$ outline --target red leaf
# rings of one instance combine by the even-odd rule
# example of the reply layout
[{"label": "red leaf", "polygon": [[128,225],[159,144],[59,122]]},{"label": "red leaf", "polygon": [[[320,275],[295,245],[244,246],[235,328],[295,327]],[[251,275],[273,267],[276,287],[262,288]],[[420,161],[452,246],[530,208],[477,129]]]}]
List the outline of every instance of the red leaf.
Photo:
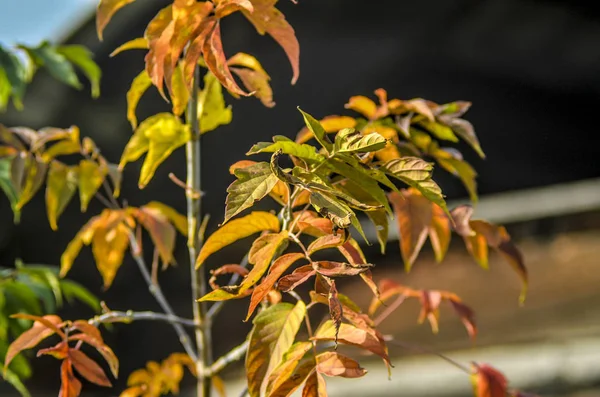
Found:
[{"label": "red leaf", "polygon": [[426,318],[428,319],[431,325],[433,333],[438,333],[439,329],[438,323],[439,315],[439,306],[442,300],[442,295],[439,291],[421,290],[420,292],[421,310],[418,321],[419,323],[423,323]]},{"label": "red leaf", "polygon": [[51,355],[57,359],[61,360],[67,357],[69,349],[68,342],[62,341],[56,345],[50,348],[40,349],[35,356],[39,357],[43,355]]},{"label": "red leaf", "polygon": [[79,350],[73,349],[69,349],[68,355],[71,362],[79,374],[89,381],[100,386],[111,387],[112,385],[101,367],[96,362],[89,358],[86,354]]},{"label": "red leaf", "polygon": [[335,352],[325,352],[320,354],[316,357],[317,365],[317,371],[322,374],[333,377],[356,378],[364,376],[367,372],[364,368],[361,368],[358,362],[348,357]]},{"label": "red leaf", "polygon": [[253,291],[246,319],[245,320],[246,322],[250,318],[256,308],[268,294],[282,274],[293,264],[304,257],[304,253],[289,253],[278,258],[271,266],[268,274],[261,284],[258,285]]},{"label": "red leaf", "polygon": [[229,69],[222,45],[219,19],[214,23],[214,27],[202,45],[202,52],[208,68],[217,78],[226,89],[235,94],[247,96],[249,95],[238,86]]},{"label": "red leaf", "polygon": [[88,335],[88,336],[97,340],[101,343],[103,343],[103,339],[99,330],[93,325],[84,320],[77,320],[72,323],[72,328],[78,330],[83,333]]},{"label": "red leaf", "polygon": [[508,383],[504,375],[500,372],[492,367],[485,364],[479,365],[474,363],[472,367],[474,374],[474,389],[476,397],[506,397],[507,391],[507,385]]},{"label": "red leaf", "polygon": [[255,27],[259,34],[263,35],[267,33],[273,37],[284,50],[289,60],[293,70],[292,84],[295,84],[299,76],[299,60],[300,50],[298,41],[293,28],[286,20],[284,15],[278,10],[275,7],[277,0],[251,0],[255,10],[251,13],[247,11],[242,11],[245,16]]},{"label": "red leaf", "polygon": [[280,278],[277,284],[278,289],[284,292],[288,292],[293,290],[299,285],[305,282],[311,277],[315,275],[316,273],[312,266],[313,265],[306,265],[295,269],[293,273],[284,277]]},{"label": "red leaf", "polygon": [[116,379],[118,377],[119,365],[119,361],[118,359],[110,347],[109,347],[102,342],[90,336],[90,335],[81,333],[69,336],[69,341],[74,340],[78,341],[82,341],[88,344],[96,349],[103,357],[109,365],[111,372]]},{"label": "red leaf", "polygon": [[450,303],[458,316],[459,316],[465,327],[469,335],[473,339],[475,339],[477,335],[477,329],[476,325],[473,311],[467,306],[456,296],[452,294],[447,299]]},{"label": "red leaf", "polygon": [[38,317],[20,314],[18,315],[13,315],[14,318],[25,318],[35,321],[31,329],[24,332],[14,341],[9,346],[6,354],[4,365],[6,369],[15,356],[24,350],[30,349],[36,346],[43,340],[57,332],[57,330],[62,333],[57,327],[58,324],[62,323],[62,319],[55,315],[49,315],[42,317]]},{"label": "red leaf", "polygon": [[68,359],[64,359],[62,363],[61,368],[61,386],[58,397],[78,397],[81,391],[82,386],[80,381],[75,377],[72,368],[71,363]]}]

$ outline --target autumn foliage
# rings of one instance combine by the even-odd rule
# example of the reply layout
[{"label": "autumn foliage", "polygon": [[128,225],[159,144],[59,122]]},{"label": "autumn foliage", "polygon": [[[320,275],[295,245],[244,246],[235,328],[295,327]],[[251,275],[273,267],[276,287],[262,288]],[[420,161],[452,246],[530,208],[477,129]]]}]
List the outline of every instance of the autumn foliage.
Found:
[{"label": "autumn foliage", "polygon": [[[15,337],[4,355],[4,376],[27,395],[17,378],[6,375],[23,350],[38,348],[37,355],[49,355],[60,360],[61,397],[82,395],[83,380],[108,388],[118,375],[118,359],[101,337],[100,324],[148,319],[171,322],[186,352],[173,354],[130,374],[122,397],[151,397],[178,393],[186,370],[199,380],[198,396],[210,394],[210,384],[223,395],[227,387],[218,374],[227,364],[244,358],[248,396],[288,396],[301,388],[303,396],[327,396],[327,377],[360,378],[368,372],[358,361],[337,351],[338,344],[352,346],[379,357],[393,376],[387,341],[377,327],[409,298],[420,301],[419,324],[428,321],[434,334],[439,331],[439,310],[452,310],[474,342],[478,333],[474,311],[453,292],[409,287],[386,279],[374,281],[375,265],[366,259],[361,244],[371,244],[362,228],[366,221],[373,223],[381,253],[385,252],[390,228],[397,228],[404,271],[410,272],[428,239],[438,262],[443,261],[455,233],[478,265],[487,269],[490,248],[498,252],[520,277],[524,302],[528,279],[523,257],[504,227],[472,218],[473,207],[466,205],[448,209],[441,187],[433,179],[434,167],[458,177],[474,205],[477,201],[476,172],[457,149],[445,146],[463,140],[481,157],[485,156],[471,123],[463,118],[471,103],[462,101],[440,104],[423,99],[390,99],[385,89],[377,89],[374,96],[354,96],[345,104],[346,114],[315,118],[302,109],[291,125],[304,124],[293,139],[282,134],[248,148],[247,157],[229,167],[232,178],[218,230],[205,237],[206,221],[189,209],[186,217],[164,203],[151,201],[137,208],[120,201],[121,173],[128,163],[144,158],[137,185],[143,190],[152,180],[157,169],[175,150],[232,121],[232,108],[225,103],[224,90],[234,97],[255,96],[267,107],[275,106],[269,76],[256,57],[243,53],[226,56],[221,35],[221,20],[233,13],[242,13],[261,35],[268,34],[281,46],[291,65],[294,84],[299,76],[299,45],[294,30],[272,0],[175,0],[148,22],[144,35],[117,48],[112,55],[129,50],[145,50],[145,67],[133,81],[127,95],[127,116],[133,131],[117,165],[108,161],[90,138],[80,136],[78,127],[33,129],[0,126],[0,181],[16,215],[45,184],[47,216],[53,231],[58,229],[59,217],[78,191],[82,213],[95,196],[108,208],[91,218],[72,239],[60,259],[60,277],[66,277],[84,246],[90,246],[105,288],[110,288],[129,250],[164,313],[103,310],[88,320],[65,321],[55,315],[13,314],[12,318],[30,321],[31,327]],[[158,269],[174,264],[173,255],[178,233],[203,242],[189,266],[203,276],[215,253],[242,239],[253,238],[244,260],[213,267],[206,284],[211,290],[199,297],[199,312],[190,320],[176,317],[158,283]],[[201,335],[210,335],[210,324],[226,301],[242,298],[248,305],[244,320],[253,322],[247,340],[214,362],[203,345],[193,346],[184,325]],[[507,379],[492,366],[474,363],[469,373],[477,397],[523,396],[509,389]],[[17,79],[15,58],[2,48],[0,76],[10,82],[12,88],[0,96],[2,109],[10,97],[20,106],[25,80]],[[173,109],[138,122],[135,110],[144,93],[153,85]],[[88,74],[96,96],[98,74],[88,53],[84,61],[71,55],[79,47],[27,50],[34,64],[42,65],[34,51],[57,51]],[[348,296],[337,291],[341,278],[358,277],[372,295],[371,305],[363,310]],[[135,0],[100,0],[96,22],[99,39],[117,11]],[[196,187],[172,177],[192,204],[201,199]],[[156,251],[150,267],[146,264],[141,237],[147,232]],[[252,210],[255,203],[268,197],[276,211]],[[327,307],[328,316],[317,323],[314,308]],[[58,79],[78,87],[69,75],[57,74]],[[59,341],[52,347],[37,346],[51,337]],[[110,377],[99,364],[101,356],[110,370]]]}]

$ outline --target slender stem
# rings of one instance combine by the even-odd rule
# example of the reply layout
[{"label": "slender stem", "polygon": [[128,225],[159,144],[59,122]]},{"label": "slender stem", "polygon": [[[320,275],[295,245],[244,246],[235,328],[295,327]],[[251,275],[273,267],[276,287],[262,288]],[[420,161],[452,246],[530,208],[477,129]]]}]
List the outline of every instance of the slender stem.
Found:
[{"label": "slender stem", "polygon": [[130,310],[128,311],[111,311],[95,317],[89,320],[89,323],[96,325],[103,323],[113,323],[117,322],[128,323],[135,321],[146,320],[167,322],[172,324],[177,323],[191,327],[197,327],[198,325],[192,320],[183,318],[173,315],[149,311],[143,311],[135,312]]},{"label": "slender stem", "polygon": [[402,347],[406,349],[422,353],[431,354],[436,356],[444,360],[457,368],[462,371],[468,374],[473,373],[467,367],[440,353],[433,350],[428,349],[424,347],[401,342],[396,340],[390,340],[385,342],[388,344],[394,344],[398,346]]},{"label": "slender stem", "polygon": [[[172,308],[166,299],[159,285],[152,282],[152,278],[149,271],[148,271],[146,263],[141,253],[141,251],[133,232],[129,234],[132,255],[144,279],[149,287],[149,291],[155,298],[165,313],[171,316],[176,316]],[[197,361],[198,357],[189,337],[187,333],[181,324],[174,322],[172,325],[178,335],[180,342],[183,346],[186,352],[193,360]]]},{"label": "slender stem", "polygon": [[247,339],[246,341],[232,349],[226,354],[217,359],[210,367],[208,372],[210,376],[212,376],[218,373],[222,370],[229,364],[235,361],[242,359],[245,355],[248,348],[249,342]]},{"label": "slender stem", "polygon": [[186,114],[186,121],[192,129],[192,139],[186,143],[187,186],[186,191],[188,230],[188,248],[189,254],[193,312],[194,321],[202,325],[195,330],[196,343],[200,357],[196,362],[196,369],[198,374],[197,391],[197,397],[208,397],[211,393],[211,387],[210,378],[205,375],[205,368],[211,365],[212,357],[211,325],[205,315],[207,308],[206,302],[197,302],[206,292],[206,278],[204,270],[197,271],[195,264],[200,245],[199,236],[199,228],[202,220],[201,216],[201,197],[194,192],[201,192],[201,148],[200,117],[203,103],[199,103],[199,91],[197,87],[200,80],[200,68],[196,67],[193,80],[191,96]]},{"label": "slender stem", "polygon": [[405,301],[406,297],[403,293],[374,320],[374,324],[377,326],[380,324]]}]

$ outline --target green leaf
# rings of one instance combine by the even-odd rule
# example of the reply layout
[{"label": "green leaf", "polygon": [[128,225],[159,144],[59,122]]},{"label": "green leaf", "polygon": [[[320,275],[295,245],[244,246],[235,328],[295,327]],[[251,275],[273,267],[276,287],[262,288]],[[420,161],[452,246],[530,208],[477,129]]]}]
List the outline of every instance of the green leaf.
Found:
[{"label": "green leaf", "polygon": [[86,47],[79,45],[66,45],[57,47],[57,52],[62,55],[70,62],[81,70],[89,80],[91,85],[91,94],[94,99],[100,96],[100,79],[102,74],[100,68],[93,60],[93,54]]},{"label": "green leaf", "polygon": [[373,152],[382,149],[386,146],[387,140],[379,134],[375,132],[364,135],[352,128],[345,128],[338,132],[335,137],[334,153],[358,153]]},{"label": "green leaf", "polygon": [[57,161],[52,161],[48,172],[46,186],[46,206],[48,219],[51,227],[54,231],[58,229],[57,222],[59,217],[63,212],[75,193],[78,185],[78,167],[69,167]]},{"label": "green leaf", "polygon": [[23,108],[22,100],[25,93],[26,86],[28,81],[28,72],[26,67],[15,54],[0,45],[0,69],[3,69],[6,77],[10,85],[10,89],[12,94],[13,102],[16,108],[20,110]]},{"label": "green leaf", "polygon": [[225,102],[222,91],[222,86],[215,76],[211,73],[207,72],[204,77],[204,89],[199,93],[198,113],[200,117],[200,130],[201,134],[211,131],[222,125],[228,125],[232,120],[232,113],[231,106],[225,106]]},{"label": "green leaf", "polygon": [[89,290],[77,283],[72,281],[62,279],[64,280],[60,280],[60,287],[64,297],[67,302],[71,302],[76,299],[87,305],[91,308],[96,312],[100,312],[101,310],[100,302],[98,298],[92,294]]},{"label": "green leaf", "polygon": [[33,290],[23,283],[17,282],[4,284],[3,287],[6,299],[6,305],[16,312],[21,311],[36,315],[38,315],[42,312],[40,304],[36,295]]},{"label": "green leaf", "polygon": [[12,160],[9,158],[0,158],[0,187],[4,192],[8,199],[11,205],[11,207],[14,213],[14,220],[17,224],[20,216],[20,212],[17,207],[18,199],[18,193],[14,186],[12,182],[11,175],[11,164]]},{"label": "green leaf", "polygon": [[12,88],[9,80],[3,67],[0,66],[0,113],[6,110],[11,94]]},{"label": "green leaf", "polygon": [[301,158],[310,162],[320,162],[325,161],[325,157],[317,152],[315,147],[305,144],[299,144],[283,136],[275,136],[273,139],[273,143],[267,142],[261,142],[254,145],[245,155],[251,155],[261,153],[273,153],[280,150],[285,154]]},{"label": "green leaf", "polygon": [[351,225],[355,227],[355,228],[368,244],[369,244],[361,225],[352,209],[344,203],[329,195],[317,191],[313,191],[310,196],[310,202],[317,212],[331,220],[336,227],[341,228],[347,228]]},{"label": "green leaf", "polygon": [[403,157],[401,158],[388,161],[381,169],[388,174],[400,180],[408,185],[417,189],[428,199],[438,205],[448,214],[449,214],[441,189],[434,180],[430,178],[433,169],[433,165],[417,157]]},{"label": "green leaf", "polygon": [[127,118],[130,122],[133,129],[137,128],[138,123],[136,115],[136,109],[139,102],[144,93],[145,93],[152,84],[152,81],[148,74],[145,68],[139,75],[135,77],[127,93]]},{"label": "green leaf", "polygon": [[60,53],[56,47],[47,42],[42,42],[39,46],[34,48],[25,46],[21,46],[19,47],[25,50],[33,63],[38,67],[45,67],[53,78],[77,89],[81,89],[82,86],[78,78],[72,65],[65,56]]},{"label": "green leaf", "polygon": [[317,141],[330,153],[333,151],[333,145],[329,139],[325,130],[321,124],[313,117],[307,113],[303,112],[298,106],[298,110],[299,110],[303,116],[305,123],[307,127],[312,133]]},{"label": "green leaf", "polygon": [[251,397],[256,397],[264,394],[270,374],[281,362],[284,354],[292,345],[306,314],[306,306],[302,301],[298,301],[295,306],[289,303],[280,303],[266,309],[257,315],[253,322],[254,326],[250,334],[248,351],[246,357],[246,371],[248,383],[248,390]]},{"label": "green leaf", "polygon": [[247,167],[235,170],[235,175],[238,179],[231,184],[227,189],[228,195],[226,201],[226,206],[224,223],[242,211],[253,206],[253,204],[268,195],[275,185],[280,180],[272,173],[269,163],[261,162]]},{"label": "green leaf", "polygon": [[3,378],[10,384],[19,392],[22,397],[31,397],[31,396],[27,389],[18,376],[13,372],[9,369],[4,369]]}]

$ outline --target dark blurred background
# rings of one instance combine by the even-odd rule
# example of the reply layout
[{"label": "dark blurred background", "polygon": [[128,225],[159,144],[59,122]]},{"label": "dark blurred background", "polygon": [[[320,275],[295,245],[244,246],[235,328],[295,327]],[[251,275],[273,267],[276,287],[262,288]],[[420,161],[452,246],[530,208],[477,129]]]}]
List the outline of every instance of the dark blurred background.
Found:
[{"label": "dark blurred background", "polygon": [[[597,109],[600,104],[600,17],[594,2],[547,0],[430,0],[412,1],[300,0],[298,6],[283,0],[278,5],[295,29],[301,45],[301,76],[296,86],[290,86],[291,69],[283,52],[270,37],[257,35],[253,27],[238,14],[225,19],[222,29],[225,51],[229,56],[241,50],[257,56],[271,76],[277,107],[265,109],[258,100],[226,98],[233,106],[233,123],[203,136],[202,172],[204,197],[202,209],[212,215],[209,232],[222,220],[226,187],[233,181],[227,167],[242,158],[252,144],[278,134],[294,137],[302,123],[296,105],[317,117],[346,113],[344,105],[351,95],[370,95],[381,86],[394,98],[407,99],[421,97],[441,103],[464,99],[474,103],[466,116],[475,126],[488,160],[480,160],[466,147],[458,146],[479,173],[478,183],[483,207],[487,198],[501,197],[498,222],[508,215],[510,232],[525,245],[532,275],[531,306],[537,317],[517,307],[518,282],[508,270],[479,271],[465,256],[461,245],[454,246],[447,266],[433,268],[427,254],[410,277],[401,276],[401,263],[396,241],[388,244],[388,257],[379,257],[376,246],[368,249],[383,273],[420,286],[442,286],[467,294],[484,313],[482,329],[491,331],[482,343],[492,345],[513,342],[511,332],[519,333],[517,321],[535,320],[530,329],[543,329],[549,317],[556,316],[555,327],[566,325],[583,328],[600,325],[600,317],[590,316],[588,306],[568,299],[573,295],[593,306],[598,278],[597,257],[600,199],[595,178],[599,178]],[[73,26],[66,42],[88,45],[103,71],[101,98],[92,101],[88,91],[73,91],[41,73],[28,89],[24,111],[0,114],[0,122],[8,126],[25,125],[34,128],[76,125],[96,142],[109,160],[116,163],[132,132],[126,118],[126,93],[132,80],[143,67],[143,51],[129,51],[111,59],[109,55],[118,45],[142,35],[146,24],[167,1],[149,0],[136,2],[120,11],[106,29],[104,43],[97,40],[92,13],[81,26]],[[0,196],[0,264],[9,265],[19,256],[26,263],[58,264],[63,249],[87,219],[103,209],[99,203],[92,204],[87,214],[80,214],[74,202],[59,220],[59,232],[53,233],[46,222],[43,193],[25,207],[20,225],[13,225],[9,201]],[[174,350],[181,350],[170,326],[148,322],[116,327],[106,338],[121,359],[122,375],[115,390],[122,389],[127,374],[150,360],[161,360]],[[89,249],[83,249],[69,276],[88,286],[114,309],[158,310],[130,257],[126,259],[111,289],[104,292]],[[127,166],[121,196],[134,206],[156,199],[185,212],[184,193],[167,178],[169,171],[184,179],[184,151],[180,149],[161,166],[150,185],[141,192],[136,187],[141,162]],[[181,316],[191,316],[184,239],[179,240],[176,256],[180,265],[161,274],[161,285]],[[241,322],[245,301],[222,313],[216,322],[216,354],[221,354],[240,342],[250,325]],[[38,371],[30,385],[35,391],[57,390],[58,368],[49,357],[36,360]],[[556,213],[510,218],[511,209],[519,209],[520,200],[535,197],[562,202],[548,208],[563,208]],[[443,333],[433,342],[427,336],[424,343],[439,343],[440,349],[461,349],[471,346],[461,331]],[[169,108],[152,89],[143,98],[137,112],[139,120]],[[450,200],[463,199],[467,194],[457,180],[439,171],[435,176]],[[239,245],[210,259],[209,267],[240,261],[244,247]],[[420,340],[426,328],[413,329],[412,317],[403,313],[395,330]],[[60,313],[66,318],[86,318],[92,314],[83,306],[74,306]],[[549,262],[570,249],[575,253],[554,270]],[[569,300],[565,316],[549,310]],[[538,385],[543,392],[560,393],[556,386]],[[536,189],[552,186],[555,190],[537,197]],[[19,7],[18,3],[4,1],[0,7]],[[570,202],[583,201],[584,205],[570,209]],[[564,245],[548,254],[556,241]],[[584,181],[575,188],[566,182]],[[587,263],[576,258],[585,252]],[[594,387],[596,381],[592,379],[585,387]],[[543,292],[537,299],[535,285]],[[496,196],[509,191],[513,196]]]}]

